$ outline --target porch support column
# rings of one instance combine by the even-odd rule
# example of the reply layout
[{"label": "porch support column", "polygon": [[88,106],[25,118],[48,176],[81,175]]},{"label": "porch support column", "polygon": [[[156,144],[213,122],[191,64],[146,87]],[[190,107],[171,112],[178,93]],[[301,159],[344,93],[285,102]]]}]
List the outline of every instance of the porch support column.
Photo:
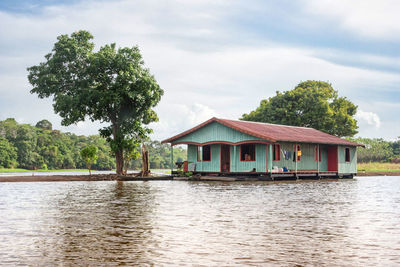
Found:
[{"label": "porch support column", "polygon": [[[235,165],[237,165],[236,160],[236,147],[238,146],[234,145],[233,146],[233,151],[234,149],[232,165],[233,172],[234,172],[238,171],[236,169],[237,166]],[[231,163],[231,160],[230,161]]]},{"label": "porch support column", "polygon": [[296,146],[295,152],[296,150],[295,157],[295,171],[297,175],[297,166],[298,152],[298,146],[296,142],[295,146]]},{"label": "porch support column", "polygon": [[319,167],[320,155],[320,147],[318,143],[317,152],[317,171],[319,176],[319,169],[320,165]]},{"label": "porch support column", "polygon": [[171,174],[172,176],[174,164],[173,153],[173,146],[171,142]]},{"label": "porch support column", "polygon": [[268,152],[268,171],[271,172],[272,170],[272,163],[273,165],[272,160],[272,144],[269,144],[268,147],[269,147]]}]

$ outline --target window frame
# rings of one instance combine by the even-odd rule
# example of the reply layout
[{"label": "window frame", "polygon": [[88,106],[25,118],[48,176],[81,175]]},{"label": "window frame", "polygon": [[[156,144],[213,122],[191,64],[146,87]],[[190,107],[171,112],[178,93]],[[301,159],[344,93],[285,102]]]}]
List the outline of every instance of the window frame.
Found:
[{"label": "window frame", "polygon": [[[202,146],[197,146],[197,161],[200,162],[210,162],[211,160],[211,146],[209,145],[206,145]],[[204,160],[204,156],[207,151],[209,151],[208,154],[209,154],[209,158],[208,160]],[[203,149],[206,147],[209,149],[207,150]]]},{"label": "window frame", "polygon": [[347,163],[350,163],[351,161],[351,152],[349,147],[345,147],[345,151],[344,149],[345,155],[344,154],[345,158],[345,162]]},{"label": "window frame", "polygon": [[298,143],[296,151],[296,158],[297,162],[301,161],[301,157],[302,155],[299,156],[298,154],[299,150],[301,155],[302,153],[302,151],[300,146]]},{"label": "window frame", "polygon": [[[240,147],[240,161],[251,162],[257,161],[256,160],[256,145],[254,144],[241,144]],[[251,151],[251,148],[249,152],[253,152],[254,156],[253,158],[253,155],[250,155],[251,160],[247,160],[243,159],[242,154],[244,145],[245,146],[250,146],[248,147],[252,146],[254,147],[253,151]]]},{"label": "window frame", "polygon": [[281,155],[280,150],[281,150],[280,148],[280,144],[274,144],[273,147],[273,161],[279,161],[281,160],[281,156],[280,158]]}]

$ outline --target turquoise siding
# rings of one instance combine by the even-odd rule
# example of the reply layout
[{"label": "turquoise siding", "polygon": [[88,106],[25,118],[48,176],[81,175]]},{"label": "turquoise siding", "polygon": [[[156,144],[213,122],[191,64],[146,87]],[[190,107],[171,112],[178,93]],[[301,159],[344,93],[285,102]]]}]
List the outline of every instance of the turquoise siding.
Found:
[{"label": "turquoise siding", "polygon": [[253,171],[254,167],[257,172],[266,172],[267,158],[267,145],[263,144],[256,144],[256,160],[254,161],[240,161],[240,145],[238,146],[231,146],[230,149],[231,172],[248,172]]},{"label": "turquoise siding", "polygon": [[213,172],[220,172],[220,145],[218,144],[214,144],[212,145],[211,146],[211,161],[197,161],[197,146],[193,145],[188,145],[188,162],[192,163],[196,163],[196,171]]},{"label": "turquoise siding", "polygon": [[236,143],[237,142],[252,140],[264,140],[241,132],[240,132],[225,126],[217,122],[213,122],[201,128],[196,131],[182,137],[174,141],[173,143],[188,142],[203,143],[215,141],[224,141]]},{"label": "turquoise siding", "polygon": [[357,156],[356,147],[347,147],[350,148],[350,162],[345,162],[345,150],[346,146],[339,146],[338,151],[338,162],[339,166],[338,167],[338,171],[339,173],[348,174],[353,173],[353,174],[357,173]]},{"label": "turquoise siding", "polygon": [[[256,144],[256,161],[240,161],[240,145],[236,146],[230,146],[230,172],[248,172],[254,169],[258,172],[266,172],[271,170],[275,165],[279,168],[288,167],[289,170],[296,171],[296,162],[293,161],[293,149],[296,143],[282,142],[281,144],[280,161],[272,161],[272,146],[264,144]],[[259,140],[259,139],[236,131],[215,122],[205,127],[208,130],[201,134],[195,134],[203,131],[203,128],[178,140],[177,142],[196,142],[203,143],[213,141],[222,141],[237,142],[249,140]],[[321,162],[315,162],[315,144],[309,144],[299,143],[302,153],[301,160],[297,162],[297,170],[311,170],[328,171],[328,145],[320,145],[321,155]],[[211,161],[207,162],[206,161],[200,162],[197,161],[197,146],[193,145],[188,145],[188,161],[196,164],[196,171],[213,172],[220,172],[220,144],[211,144]],[[345,162],[345,146],[338,146],[338,173],[357,173],[357,156],[355,147],[350,147],[350,162]],[[290,159],[286,161],[283,151],[286,151],[291,154]]]},{"label": "turquoise siding", "polygon": [[[318,145],[312,144],[297,143],[300,145],[300,149],[302,153],[300,161],[297,161],[297,170],[311,170],[328,171],[328,156],[327,147],[323,145],[320,145],[321,155],[321,160],[319,163],[315,161],[315,147]],[[281,148],[280,157],[280,161],[272,161],[272,167],[276,166],[279,168],[287,167],[290,170],[296,170],[296,163],[293,159],[293,154],[296,143],[291,143],[284,142],[280,143]],[[283,151],[290,153],[290,158],[286,161]]]}]

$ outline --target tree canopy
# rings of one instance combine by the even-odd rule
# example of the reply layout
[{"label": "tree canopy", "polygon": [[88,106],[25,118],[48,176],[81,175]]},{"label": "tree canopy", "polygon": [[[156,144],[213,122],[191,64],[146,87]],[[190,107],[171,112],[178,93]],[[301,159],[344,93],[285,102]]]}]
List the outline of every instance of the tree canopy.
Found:
[{"label": "tree canopy", "polygon": [[259,107],[247,114],[243,114],[241,120],[262,122],[314,128],[339,137],[350,136],[354,136],[357,132],[358,127],[357,122],[354,118],[358,107],[352,103],[345,97],[338,97],[338,91],[334,90],[331,84],[321,81],[311,81],[309,80],[298,84],[293,90],[281,92],[277,91],[275,96],[262,100]]},{"label": "tree canopy", "polygon": [[54,111],[61,116],[63,125],[70,125],[86,119],[107,123],[110,125],[101,129],[100,133],[110,144],[111,149],[115,155],[117,173],[122,174],[124,161],[124,150],[131,148],[129,140],[143,138],[152,131],[145,125],[158,120],[156,113],[152,109],[160,101],[163,91],[157,83],[154,77],[144,65],[143,59],[137,46],[130,48],[126,47],[117,49],[115,44],[106,45],[100,48],[98,52],[93,51],[95,45],[90,40],[94,38],[88,31],[81,31],[66,35],[59,36],[51,52],[45,56],[46,61],[28,68],[29,73],[28,78],[33,87],[31,93],[37,94],[40,98],[53,97],[54,103]]},{"label": "tree canopy", "polygon": [[36,128],[40,128],[46,130],[52,130],[52,123],[50,121],[46,120],[42,120],[38,122],[37,123],[35,126]]},{"label": "tree canopy", "polygon": [[91,168],[92,164],[96,163],[98,157],[97,155],[98,149],[94,145],[90,145],[83,148],[80,152],[80,154],[83,160],[84,160],[89,171],[90,176],[91,174]]},{"label": "tree canopy", "polygon": [[45,165],[50,169],[66,169],[85,168],[85,164],[80,155],[80,150],[84,147],[92,145],[98,148],[98,158],[97,163],[92,165],[92,169],[101,170],[110,170],[115,168],[115,161],[110,154],[111,150],[106,140],[98,135],[87,136],[79,136],[69,133],[64,133],[58,130],[48,130],[32,126],[28,124],[19,124],[14,119],[10,118],[0,122],[0,166],[8,168],[13,168],[18,167],[28,169],[38,169]]}]

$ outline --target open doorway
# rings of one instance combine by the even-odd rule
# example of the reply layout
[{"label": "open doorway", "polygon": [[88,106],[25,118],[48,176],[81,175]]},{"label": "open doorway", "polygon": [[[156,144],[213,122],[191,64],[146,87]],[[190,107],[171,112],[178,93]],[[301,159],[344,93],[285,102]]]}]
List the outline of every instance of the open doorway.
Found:
[{"label": "open doorway", "polygon": [[222,144],[221,147],[221,167],[220,165],[221,172],[226,173],[230,172],[230,146],[228,145]]}]

